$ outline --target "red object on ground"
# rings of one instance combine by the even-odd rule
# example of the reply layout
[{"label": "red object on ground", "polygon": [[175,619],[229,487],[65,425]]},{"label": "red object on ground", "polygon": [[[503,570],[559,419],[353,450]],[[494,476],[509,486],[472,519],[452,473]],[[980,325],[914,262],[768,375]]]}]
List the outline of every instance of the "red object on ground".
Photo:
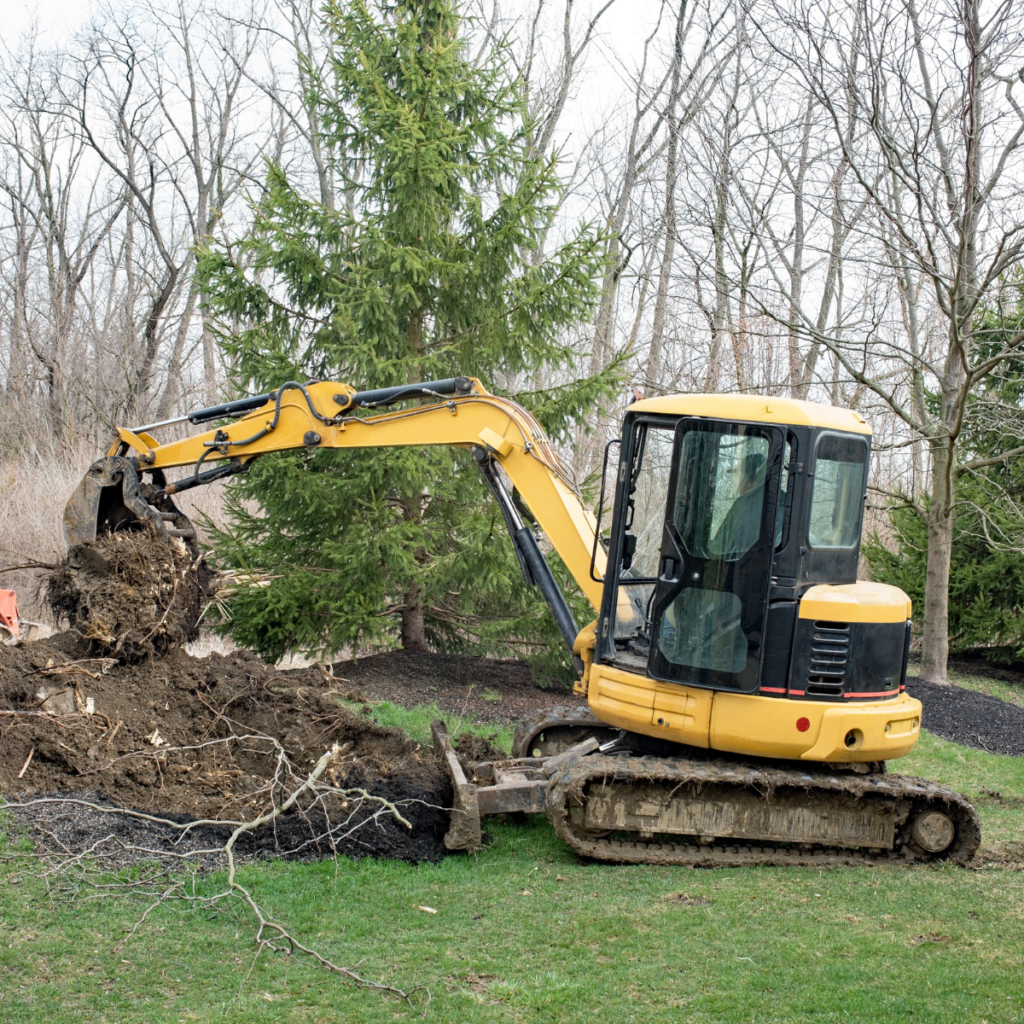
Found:
[{"label": "red object on ground", "polygon": [[0,624],[7,627],[13,636],[17,636],[19,632],[19,618],[15,591],[7,590],[0,590]]}]

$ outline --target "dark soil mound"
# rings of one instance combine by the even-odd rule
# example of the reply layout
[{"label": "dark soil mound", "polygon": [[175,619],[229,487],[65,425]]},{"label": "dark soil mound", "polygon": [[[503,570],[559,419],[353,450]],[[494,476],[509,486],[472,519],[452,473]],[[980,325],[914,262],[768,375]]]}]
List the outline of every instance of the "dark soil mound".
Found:
[{"label": "dark soil mound", "polygon": [[922,724],[924,728],[942,737],[964,745],[994,753],[1008,755],[1024,755],[1024,708],[998,699],[992,696],[957,686],[945,686],[910,678],[907,683],[907,691],[922,702],[924,707]]},{"label": "dark soil mound", "polygon": [[492,741],[496,738],[496,734],[486,738],[469,732],[464,732],[457,737],[454,743],[458,758],[464,766],[478,762],[491,762],[501,760],[509,756],[493,745]]},{"label": "dark soil mound", "polygon": [[[431,749],[421,750],[398,730],[379,727],[343,709],[320,671],[280,673],[247,652],[196,660],[177,648],[158,660],[126,665],[91,657],[89,643],[67,632],[49,640],[0,649],[0,791],[10,800],[48,793],[101,793],[116,806],[184,819],[253,820],[296,788],[325,753],[334,751],[322,781],[343,788],[357,787],[397,803],[411,830],[385,814],[370,822],[379,805],[357,795],[303,799],[294,812],[276,819],[242,844],[242,851],[317,856],[333,849],[356,856],[367,854],[417,861],[441,858],[451,796],[449,781]],[[112,826],[108,815],[64,808],[72,833],[87,817],[103,837]]]},{"label": "dark soil mound", "polygon": [[560,706],[586,705],[561,684],[552,682],[551,688],[543,687],[544,680],[535,681],[529,666],[522,661],[469,656],[395,651],[333,665],[333,670],[341,688],[351,692],[354,699],[369,697],[384,699],[409,707],[436,701],[441,710],[481,721],[518,722],[539,709]]},{"label": "dark soil mound", "polygon": [[119,532],[99,538],[93,543],[74,546],[49,578],[46,597],[58,621],[66,620],[73,631],[92,643],[94,650],[132,662],[179,647],[196,638],[198,625],[207,595],[204,576],[211,575],[202,560],[193,558],[181,538],[157,536],[149,529]]}]

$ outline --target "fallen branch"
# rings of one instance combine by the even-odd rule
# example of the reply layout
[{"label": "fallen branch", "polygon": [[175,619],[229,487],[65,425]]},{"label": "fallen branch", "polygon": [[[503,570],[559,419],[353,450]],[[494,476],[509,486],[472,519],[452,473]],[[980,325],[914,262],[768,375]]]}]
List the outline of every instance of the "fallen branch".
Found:
[{"label": "fallen branch", "polygon": [[[229,827],[232,832],[220,846],[187,850],[154,849],[123,842],[112,832],[76,853],[36,819],[31,823],[52,842],[51,851],[0,855],[5,861],[34,856],[47,864],[40,876],[49,884],[58,876],[68,877],[76,873],[90,893],[82,899],[121,897],[146,898],[152,901],[114,949],[119,951],[145,923],[153,911],[165,902],[179,901],[216,911],[232,901],[243,904],[254,917],[257,956],[264,950],[302,956],[354,986],[396,996],[412,1004],[412,994],[423,990],[429,1003],[429,990],[419,987],[408,990],[366,978],[352,968],[340,965],[294,936],[285,925],[266,913],[252,894],[238,879],[237,844],[243,836],[271,823],[308,798],[322,808],[327,829],[308,842],[335,844],[384,815],[408,828],[412,827],[396,803],[358,787],[348,788],[327,784],[322,777],[345,752],[337,743],[324,753],[304,778],[299,776],[279,741],[263,734],[247,734],[208,741],[192,747],[161,748],[159,752],[139,751],[119,757],[162,758],[173,752],[185,752],[224,743],[270,742],[276,755],[276,770],[265,788],[270,803],[266,811],[251,819],[206,818],[182,823],[158,815],[115,807],[76,797],[39,797],[21,801],[0,801],[0,811],[28,812],[48,806],[87,808],[91,811],[150,824],[179,837],[172,846],[202,826]],[[125,852],[197,868],[212,857],[226,859],[227,887],[210,897],[189,892],[188,879],[174,876],[168,868],[126,881],[101,881],[100,871],[117,865],[117,857],[108,850],[112,844]],[[344,809],[355,803],[342,823],[332,824],[326,798],[337,797]],[[359,820],[358,812],[368,804],[376,810]],[[23,775],[32,757],[31,753],[22,770]]]}]

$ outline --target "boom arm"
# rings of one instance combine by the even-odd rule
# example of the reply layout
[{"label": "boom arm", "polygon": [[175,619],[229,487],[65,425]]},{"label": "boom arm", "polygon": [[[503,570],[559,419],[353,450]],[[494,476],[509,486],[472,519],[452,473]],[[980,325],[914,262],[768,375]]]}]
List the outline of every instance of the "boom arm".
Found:
[{"label": "boom arm", "polygon": [[[559,458],[534,417],[515,402],[490,394],[474,377],[447,380],[357,393],[350,385],[325,382],[302,385],[292,382],[273,393],[194,412],[180,419],[133,430],[121,428],[105,459],[94,464],[66,508],[63,528],[69,545],[96,537],[99,508],[110,505],[112,487],[135,518],[148,518],[160,529],[159,513],[138,495],[137,472],[152,472],[160,482],[164,469],[194,465],[194,474],[158,488],[158,499],[242,470],[260,454],[313,447],[339,448],[448,445],[471,449],[500,505],[528,581],[539,583],[571,648],[576,628],[561,596],[548,593],[554,582],[531,533],[524,525],[494,466],[501,466],[517,488],[538,523],[595,609],[600,606],[602,585],[590,575],[595,546],[595,520],[584,506]],[[160,445],[148,431],[177,421],[198,423],[234,416],[235,423]],[[370,415],[355,416],[355,408],[373,408],[424,396],[435,396],[442,401]],[[604,551],[597,545],[597,575],[603,575]]]}]

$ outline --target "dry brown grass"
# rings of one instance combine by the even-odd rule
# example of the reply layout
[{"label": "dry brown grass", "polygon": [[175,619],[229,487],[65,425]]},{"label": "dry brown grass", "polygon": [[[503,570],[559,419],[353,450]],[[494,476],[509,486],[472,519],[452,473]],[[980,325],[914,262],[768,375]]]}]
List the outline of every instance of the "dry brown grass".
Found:
[{"label": "dry brown grass", "polygon": [[[64,506],[90,464],[98,455],[97,449],[84,443],[72,449],[24,451],[10,455],[0,463],[0,567],[27,562],[55,563],[66,553],[61,524]],[[0,571],[0,588],[16,590],[21,618],[53,626],[53,616],[42,595],[40,584],[44,574],[37,570]],[[223,483],[216,483],[179,496],[179,506],[194,520],[204,513],[217,523],[223,518]]]},{"label": "dry brown grass", "polygon": [[[63,451],[23,451],[0,462],[0,564],[7,565],[33,561],[54,563],[64,554],[65,548],[61,526],[64,506],[95,454],[82,446],[81,450]],[[42,597],[40,585],[41,574],[33,569],[0,573],[0,587],[17,591],[20,611],[23,618],[52,625],[52,616]]]}]

